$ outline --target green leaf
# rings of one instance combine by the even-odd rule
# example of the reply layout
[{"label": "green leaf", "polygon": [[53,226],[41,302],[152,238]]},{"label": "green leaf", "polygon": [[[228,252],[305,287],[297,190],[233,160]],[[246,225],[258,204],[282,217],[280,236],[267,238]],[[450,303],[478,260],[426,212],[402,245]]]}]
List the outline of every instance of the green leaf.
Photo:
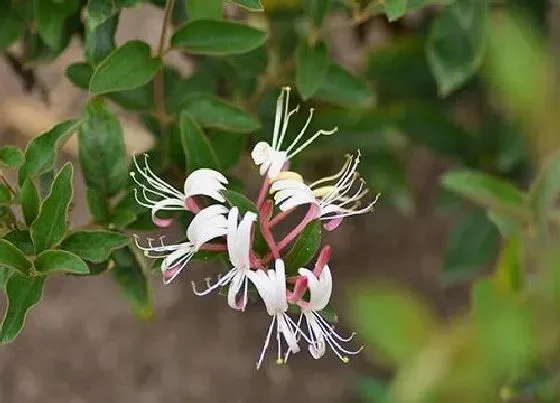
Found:
[{"label": "green leaf", "polygon": [[250,132],[260,128],[260,123],[256,118],[236,106],[226,102],[210,94],[204,93],[200,93],[183,101],[183,107],[199,125],[205,128],[215,128],[235,132]]},{"label": "green leaf", "polygon": [[305,227],[284,259],[286,270],[286,276],[292,276],[297,275],[299,268],[305,267],[315,255],[321,244],[321,224],[320,220],[314,220]]},{"label": "green leaf", "polygon": [[24,164],[24,155],[22,151],[18,148],[14,146],[4,146],[0,148],[0,167],[4,166],[8,168],[18,168]]},{"label": "green leaf", "polygon": [[541,171],[532,185],[529,194],[529,203],[538,218],[545,218],[551,211],[555,207],[560,195],[560,152],[556,152],[551,155]]},{"label": "green leaf", "polygon": [[106,58],[116,48],[115,37],[119,19],[119,15],[116,14],[94,28],[88,28],[86,31],[84,49],[86,60],[94,66],[98,64]]},{"label": "green leaf", "polygon": [[3,321],[0,333],[0,343],[4,344],[10,342],[21,332],[25,319],[27,313],[31,307],[39,302],[42,296],[43,288],[45,277],[41,276],[37,277],[27,278],[15,273],[9,279],[6,286],[6,290],[8,305]]},{"label": "green leaf", "polygon": [[78,120],[74,119],[70,119],[62,122],[54,126],[39,136],[31,140],[26,149],[25,154],[25,163],[19,170],[18,180],[21,185],[28,176],[35,176],[43,174],[54,169],[54,165],[58,150],[62,145],[74,132],[78,126]]},{"label": "green leaf", "polygon": [[75,231],[62,241],[60,248],[64,250],[72,252],[81,258],[93,262],[98,263],[108,259],[110,255],[114,250],[119,249],[125,246],[129,243],[129,239],[124,235],[114,232],[102,230],[91,230],[87,231]]},{"label": "green leaf", "polygon": [[264,9],[260,0],[227,0],[230,2],[237,5],[250,11],[264,11]]},{"label": "green leaf", "polygon": [[190,99],[198,97],[202,92],[211,93],[215,92],[215,77],[206,71],[199,71],[184,79],[177,73],[171,70],[164,70],[164,82],[166,101],[166,108],[169,112],[174,113],[178,112],[184,108],[184,103]]},{"label": "green leaf", "polygon": [[34,246],[32,242],[29,230],[14,229],[14,230],[5,235],[4,238],[5,240],[10,242],[20,250],[27,256],[31,256],[35,254]]},{"label": "green leaf", "polygon": [[89,86],[90,92],[96,95],[112,92],[133,89],[142,86],[152,79],[161,67],[161,60],[158,58],[152,58],[149,45],[140,41],[130,41],[118,48],[97,66],[91,78]]},{"label": "green leaf", "polygon": [[21,189],[20,196],[20,201],[25,222],[28,227],[30,227],[39,214],[40,204],[40,197],[37,189],[31,178],[27,178],[24,182]]},{"label": "green leaf", "polygon": [[494,225],[488,219],[484,210],[476,209],[466,214],[456,225],[448,235],[443,267],[443,271],[444,279],[448,282],[452,282],[460,280],[464,280],[473,276],[495,257],[497,250],[500,238],[499,234]]},{"label": "green leaf", "polygon": [[84,112],[84,116],[79,131],[79,157],[81,169],[87,186],[96,190],[100,193],[107,196],[113,196],[125,187],[128,179],[128,167],[123,133],[119,120],[112,112],[107,109],[102,100],[96,99],[90,102]]},{"label": "green leaf", "polygon": [[328,12],[333,2],[332,0],[309,0],[302,3],[306,15],[310,16],[312,20],[315,27],[318,28],[323,24],[324,19]]},{"label": "green leaf", "polygon": [[241,133],[232,133],[214,132],[210,139],[210,143],[216,154],[221,167],[226,171],[238,163],[241,156],[245,148],[247,136]]},{"label": "green leaf", "polygon": [[22,36],[25,30],[25,23],[23,19],[15,9],[10,7],[8,4],[0,5],[0,50],[5,49]]},{"label": "green leaf", "polygon": [[190,21],[199,20],[221,20],[223,13],[222,0],[186,0],[186,6]]},{"label": "green leaf", "polygon": [[386,0],[385,11],[389,21],[392,22],[403,16],[407,10],[408,0]]},{"label": "green leaf", "polygon": [[465,170],[457,170],[444,174],[442,181],[444,187],[459,194],[473,202],[485,207],[497,210],[511,213],[517,216],[523,216],[526,212],[527,203],[525,195],[510,183],[483,173]]},{"label": "green leaf", "polygon": [[0,205],[0,236],[11,230],[16,227],[17,221],[13,211],[12,212],[11,206]]},{"label": "green leaf", "polygon": [[77,274],[89,274],[89,269],[87,265],[80,257],[73,253],[62,250],[45,250],[37,256],[34,262],[34,266],[38,273],[43,275],[47,275],[58,272]]},{"label": "green leaf", "polygon": [[31,262],[25,257],[24,253],[10,242],[5,239],[0,239],[0,267],[8,267],[18,272],[22,275],[26,276],[30,276],[33,271]]},{"label": "green leaf", "polygon": [[83,62],[79,62],[68,65],[65,72],[66,77],[77,87],[85,90],[89,89],[89,83],[93,70],[91,66],[87,63]]},{"label": "green leaf", "polygon": [[296,55],[296,86],[303,99],[308,99],[315,93],[324,80],[330,65],[327,49],[324,43],[318,41],[314,46],[310,46],[306,41],[303,41],[298,48]]},{"label": "green leaf", "polygon": [[487,17],[488,9],[487,0],[458,0],[446,7],[433,23],[431,32],[426,47],[427,59],[438,85],[440,95],[445,96],[459,87],[475,73],[481,65],[485,50],[487,30]]},{"label": "green leaf", "polygon": [[243,24],[239,23],[226,21],[196,20],[185,24],[174,33],[171,39],[171,45],[174,47],[180,47],[192,54],[221,55],[244,53],[254,49],[258,47],[264,43],[266,39],[266,33]]},{"label": "green leaf", "polygon": [[522,290],[524,281],[525,271],[525,248],[520,235],[512,235],[507,238],[503,244],[499,256],[495,271],[492,277],[495,285],[501,291],[512,294],[516,294]]},{"label": "green leaf", "polygon": [[73,0],[57,1],[53,0],[34,0],[34,14],[36,22],[36,27],[39,34],[46,44],[54,50],[58,50],[64,47],[65,40],[64,35],[65,21],[70,15],[76,12],[79,6],[79,0]]},{"label": "green leaf", "polygon": [[11,204],[12,198],[12,194],[8,186],[8,185],[0,183],[0,205],[2,205]]},{"label": "green leaf", "polygon": [[0,290],[4,291],[5,293],[7,283],[10,277],[14,274],[14,270],[11,269],[6,267],[0,267]]},{"label": "green leaf", "polygon": [[93,31],[100,25],[104,23],[113,16],[119,12],[119,8],[113,0],[88,0],[87,9],[87,17],[86,21],[88,30]]},{"label": "green leaf", "polygon": [[108,221],[110,214],[108,201],[105,197],[105,195],[96,189],[89,187],[87,189],[86,196],[90,213],[94,219],[98,223],[104,223]]},{"label": "green leaf", "polygon": [[330,64],[325,77],[320,84],[314,95],[315,99],[326,101],[331,103],[349,107],[358,107],[365,108],[373,106],[376,101],[375,95],[366,83],[353,75],[341,66],[333,62]]},{"label": "green leaf", "polygon": [[235,206],[239,208],[240,214],[245,214],[245,212],[249,211],[257,213],[258,210],[255,204],[244,195],[235,191],[226,189],[221,191],[221,195],[222,194],[231,208]]},{"label": "green leaf", "polygon": [[208,139],[199,127],[193,120],[187,111],[183,111],[180,116],[180,126],[181,140],[185,156],[186,165],[191,172],[200,168],[220,169],[220,165],[216,155]]},{"label": "green leaf", "polygon": [[404,290],[385,286],[367,286],[363,285],[353,289],[350,295],[350,312],[353,320],[356,324],[363,340],[375,347],[378,352],[392,363],[401,365],[409,361],[425,344],[438,328],[435,316],[424,301]]},{"label": "green leaf", "polygon": [[120,288],[126,299],[131,303],[134,313],[139,317],[143,319],[151,318],[153,315],[151,292],[148,280],[141,265],[130,248],[124,248],[113,252],[112,256],[116,266],[110,271],[115,281]]},{"label": "green leaf", "polygon": [[41,205],[39,215],[33,223],[31,227],[31,237],[35,246],[36,253],[39,253],[59,243],[64,237],[67,227],[67,218],[68,210],[73,194],[72,182],[73,168],[71,164],[67,162],[55,177],[49,193]]}]

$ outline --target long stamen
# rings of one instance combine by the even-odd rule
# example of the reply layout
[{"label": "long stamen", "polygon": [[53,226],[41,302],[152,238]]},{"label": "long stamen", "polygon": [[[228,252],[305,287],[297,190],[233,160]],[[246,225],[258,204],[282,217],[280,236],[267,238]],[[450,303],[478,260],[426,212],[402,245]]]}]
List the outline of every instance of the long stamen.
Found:
[{"label": "long stamen", "polygon": [[276,318],[274,315],[271,322],[266,336],[264,345],[258,360],[257,363],[257,370],[259,369],[264,358],[266,352],[268,348],[272,331]]},{"label": "long stamen", "polygon": [[348,155],[347,154],[346,159],[346,160],[339,172],[330,176],[324,177],[314,182],[309,187],[314,188],[321,184],[332,181],[339,178],[346,170],[348,166],[351,162],[352,160],[352,156]]},{"label": "long stamen", "polygon": [[204,290],[200,292],[196,290],[196,285],[194,281],[191,281],[192,289],[193,289],[193,293],[198,296],[203,296],[207,295],[214,290],[227,284],[236,273],[237,269],[235,268],[231,270],[230,270],[226,275],[220,278],[212,285],[208,285],[208,287]]},{"label": "long stamen", "polygon": [[280,332],[281,334],[280,326],[280,322],[278,318],[277,320],[276,334],[277,338],[277,358],[276,363],[278,364],[282,364],[284,363],[282,359],[281,349],[281,345]]},{"label": "long stamen", "polygon": [[273,133],[273,140],[272,147],[275,151],[276,150],[278,145],[278,135],[279,133],[282,114],[283,105],[284,101],[284,89],[282,89],[281,93],[277,99],[275,115],[275,119]]},{"label": "long stamen", "polygon": [[320,136],[323,135],[328,136],[333,134],[337,132],[338,131],[338,127],[336,127],[331,130],[319,130],[312,136],[294,151],[289,154],[288,154],[287,158],[290,159],[297,155],[298,154],[302,151]]},{"label": "long stamen", "polygon": [[182,196],[182,193],[178,191],[171,185],[166,182],[152,171],[148,163],[148,155],[144,153],[145,165],[145,171],[150,177],[153,182],[159,184],[159,186],[167,190],[168,192],[177,196]]},{"label": "long stamen", "polygon": [[[300,315],[298,319],[298,324],[297,322],[296,328],[300,328],[303,315],[303,313],[300,313]],[[284,362],[287,362],[289,355],[291,351],[290,349],[287,349],[286,353],[284,357]],[[301,338],[301,334],[297,334],[296,336],[296,340],[298,343]]]},{"label": "long stamen", "polygon": [[313,312],[314,315],[320,323],[321,324],[332,334],[339,340],[343,342],[347,342],[351,341],[356,334],[355,332],[352,332],[350,336],[347,338],[342,337],[341,335],[337,333],[334,329],[319,313],[315,312]]},{"label": "long stamen", "polygon": [[286,149],[286,153],[289,154],[293,148],[297,145],[298,141],[302,138],[306,131],[313,117],[314,109],[310,107],[309,115],[303,127],[295,138],[292,142],[290,146]]}]

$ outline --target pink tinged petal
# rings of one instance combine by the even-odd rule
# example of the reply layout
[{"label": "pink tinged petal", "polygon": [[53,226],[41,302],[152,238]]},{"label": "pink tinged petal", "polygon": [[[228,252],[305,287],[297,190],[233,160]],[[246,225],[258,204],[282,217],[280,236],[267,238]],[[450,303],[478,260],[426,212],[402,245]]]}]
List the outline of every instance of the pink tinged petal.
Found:
[{"label": "pink tinged petal", "polygon": [[341,223],[343,219],[343,217],[339,217],[326,221],[328,222],[324,223],[323,228],[328,231],[332,231],[338,227]]},{"label": "pink tinged petal", "polygon": [[182,270],[182,268],[179,264],[175,266],[163,269],[162,273],[163,275],[163,279],[165,284],[169,284],[177,275],[179,275]]},{"label": "pink tinged petal", "polygon": [[243,284],[243,280],[245,279],[245,275],[239,272],[233,277],[230,283],[228,291],[228,304],[231,308],[239,310],[238,302],[237,299],[237,295]]},{"label": "pink tinged petal", "polygon": [[294,304],[300,301],[304,294],[308,286],[308,279],[305,277],[300,277],[297,277],[292,293],[288,293],[288,299],[287,297],[288,302]]},{"label": "pink tinged petal", "polygon": [[329,262],[331,255],[331,248],[328,244],[322,248],[316,261],[315,266],[312,272],[316,275],[314,276],[319,276],[325,266]]},{"label": "pink tinged petal", "polygon": [[189,211],[195,214],[197,214],[201,209],[194,199],[191,197],[185,200],[185,208]]},{"label": "pink tinged petal", "polygon": [[167,219],[159,218],[156,215],[158,211],[162,210],[175,211],[180,210],[180,208],[184,208],[184,201],[177,199],[164,199],[157,202],[152,206],[151,212],[152,216],[152,220],[157,227],[164,228],[168,227],[172,224],[173,220],[172,218]]}]

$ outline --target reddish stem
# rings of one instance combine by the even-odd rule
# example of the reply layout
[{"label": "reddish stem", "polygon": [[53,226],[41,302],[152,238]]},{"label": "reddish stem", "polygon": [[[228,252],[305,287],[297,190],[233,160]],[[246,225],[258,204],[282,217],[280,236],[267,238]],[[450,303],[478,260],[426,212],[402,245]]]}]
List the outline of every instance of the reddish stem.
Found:
[{"label": "reddish stem", "polygon": [[264,202],[260,209],[259,220],[261,232],[274,258],[277,259],[280,257],[279,250],[278,246],[275,241],[270,228],[269,221],[273,206],[272,202],[268,200],[269,201]]},{"label": "reddish stem", "polygon": [[278,248],[281,250],[283,249],[299,235],[305,228],[309,223],[318,217],[318,208],[315,204],[311,204],[309,209],[305,216],[300,223],[281,240],[278,244]]},{"label": "reddish stem", "polygon": [[206,243],[202,245],[199,250],[212,251],[225,251],[227,250],[227,246],[226,244]]},{"label": "reddish stem", "polygon": [[296,281],[295,285],[292,292],[287,291],[287,301],[292,304],[293,304],[299,301],[303,296],[307,288],[308,284],[307,278],[303,276],[299,276]]},{"label": "reddish stem", "polygon": [[313,274],[317,277],[319,277],[323,269],[328,263],[330,259],[331,255],[331,249],[330,245],[326,245],[321,250],[317,259],[313,270]]},{"label": "reddish stem", "polygon": [[280,212],[270,220],[270,227],[272,228],[288,216],[293,210],[293,209],[286,212]]},{"label": "reddish stem", "polygon": [[259,193],[257,201],[257,209],[259,209],[260,210],[266,198],[270,184],[270,181],[268,177],[269,176],[265,176],[260,190]]}]

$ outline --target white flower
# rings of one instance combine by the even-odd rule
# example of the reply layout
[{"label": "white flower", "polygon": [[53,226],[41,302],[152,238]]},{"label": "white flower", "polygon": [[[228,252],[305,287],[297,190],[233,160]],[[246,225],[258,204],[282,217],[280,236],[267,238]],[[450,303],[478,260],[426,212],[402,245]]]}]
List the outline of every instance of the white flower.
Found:
[{"label": "white flower", "polygon": [[290,352],[295,353],[299,351],[299,347],[296,338],[296,332],[301,332],[297,326],[287,314],[288,304],[286,294],[286,279],[284,262],[280,259],[276,259],[275,264],[275,270],[269,270],[265,272],[264,270],[248,271],[247,276],[255,285],[259,294],[264,302],[268,313],[272,318],[266,337],[264,345],[257,364],[257,369],[259,369],[269,344],[274,325],[276,322],[276,334],[278,349],[277,364],[283,363],[282,354],[281,336],[282,334]]},{"label": "white flower", "polygon": [[[193,291],[198,295],[206,295],[216,288],[224,286],[229,283],[228,300],[229,306],[235,309],[241,308],[244,312],[247,301],[248,282],[247,273],[250,269],[251,263],[250,259],[251,243],[251,231],[253,223],[257,220],[257,215],[252,212],[246,212],[244,218],[238,223],[239,212],[237,207],[232,207],[228,215],[227,244],[229,259],[233,267],[227,274],[218,280],[215,284],[210,286],[202,292],[197,292],[193,285]],[[244,292],[240,307],[236,300],[237,295],[243,285],[244,287]]]},{"label": "white flower", "polygon": [[[365,207],[359,208],[361,199],[370,191],[364,189],[365,181],[359,177],[357,172],[360,156],[359,151],[356,157],[349,156],[343,167],[337,174],[323,178],[307,186],[299,177],[284,175],[287,179],[281,178],[273,183],[270,190],[274,195],[275,204],[283,211],[287,211],[304,204],[316,204],[319,208],[317,218],[328,221],[325,225],[326,229],[331,230],[337,227],[344,217],[369,212],[377,201],[379,195]],[[357,179],[360,183],[357,189],[353,189]]]},{"label": "white flower", "polygon": [[145,255],[152,258],[159,258],[164,257],[161,267],[164,279],[164,283],[168,284],[181,272],[192,257],[201,247],[205,243],[215,238],[226,235],[228,231],[228,219],[224,216],[228,213],[228,209],[222,205],[216,204],[205,208],[195,215],[187,230],[187,241],[178,244],[166,245],[161,240],[161,245],[153,245],[151,239],[148,240],[148,247],[143,247],[138,244],[137,236],[135,237],[137,246],[144,251]]},{"label": "white flower", "polygon": [[[361,348],[356,351],[347,350],[340,344],[349,341],[353,338],[354,333],[348,338],[344,338],[335,332],[332,326],[323,318],[319,312],[323,310],[328,304],[332,293],[332,278],[329,266],[325,264],[318,279],[312,271],[304,268],[299,268],[299,274],[307,278],[308,286],[310,293],[310,301],[301,305],[302,313],[306,321],[310,341],[309,350],[314,359],[319,359],[324,355],[327,343],[336,355],[346,364],[349,360],[345,354],[355,355],[363,349]],[[298,324],[298,326],[301,320],[301,315]]]},{"label": "white flower", "polygon": [[259,170],[261,175],[267,174],[269,178],[273,178],[280,173],[287,162],[302,151],[318,137],[322,135],[331,135],[339,129],[336,127],[331,130],[320,130],[313,134],[309,139],[298,145],[311,121],[313,116],[313,109],[310,109],[310,114],[304,126],[299,133],[288,147],[283,149],[283,141],[285,137],[290,117],[300,108],[298,106],[289,112],[289,97],[290,87],[284,87],[277,101],[273,134],[273,139],[272,146],[265,142],[258,142],[252,151],[251,155],[256,165],[260,166]]},{"label": "white flower", "polygon": [[205,195],[219,202],[225,202],[224,198],[220,193],[228,182],[226,178],[219,172],[209,169],[199,169],[193,172],[185,179],[183,192],[179,191],[159,177],[148,167],[147,155],[144,155],[144,167],[140,167],[135,157],[134,163],[138,172],[142,177],[146,183],[141,182],[136,176],[135,172],[130,173],[135,182],[140,186],[143,198],[139,197],[137,188],[135,191],[135,197],[138,203],[143,206],[151,209],[153,222],[160,227],[167,227],[172,223],[172,219],[167,219],[157,218],[156,213],[161,210],[173,211],[186,209],[188,200],[190,197],[198,195]]}]

